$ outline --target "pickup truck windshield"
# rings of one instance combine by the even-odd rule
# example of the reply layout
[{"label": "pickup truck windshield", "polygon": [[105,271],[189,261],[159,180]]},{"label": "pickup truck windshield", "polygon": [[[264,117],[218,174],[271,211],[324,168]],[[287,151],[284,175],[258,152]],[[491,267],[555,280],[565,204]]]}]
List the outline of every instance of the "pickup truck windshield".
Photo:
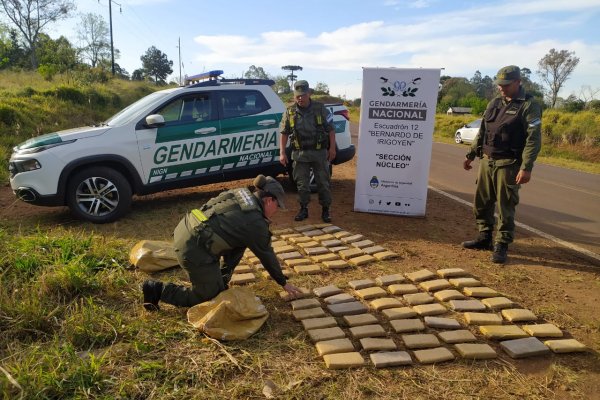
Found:
[{"label": "pickup truck windshield", "polygon": [[121,126],[126,124],[136,118],[140,117],[139,113],[143,111],[152,105],[157,103],[170,94],[174,89],[170,89],[152,93],[144,97],[125,108],[114,115],[105,122],[106,125],[111,126]]}]

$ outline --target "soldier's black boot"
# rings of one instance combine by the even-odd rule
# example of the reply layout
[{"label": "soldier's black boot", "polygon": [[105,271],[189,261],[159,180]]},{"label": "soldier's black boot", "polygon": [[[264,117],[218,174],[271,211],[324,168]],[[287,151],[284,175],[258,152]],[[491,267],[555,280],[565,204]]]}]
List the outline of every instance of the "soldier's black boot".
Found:
[{"label": "soldier's black boot", "polygon": [[502,264],[506,262],[507,256],[508,244],[506,243],[496,243],[494,247],[494,250],[491,259],[492,262]]},{"label": "soldier's black boot", "polygon": [[309,214],[308,213],[308,208],[305,206],[301,206],[301,207],[298,213],[295,217],[295,221],[301,221],[307,218],[308,218]]},{"label": "soldier's black boot", "polygon": [[331,219],[329,207],[323,207],[322,209],[322,213],[321,217],[323,221],[324,222],[328,223],[331,222],[332,219]]},{"label": "soldier's black boot", "polygon": [[144,308],[149,311],[156,311],[160,310],[159,303],[163,289],[163,283],[159,281],[147,280],[142,284],[142,289],[144,300]]},{"label": "soldier's black boot", "polygon": [[462,247],[469,249],[488,250],[492,250],[493,247],[492,242],[492,232],[488,231],[480,232],[478,238],[473,240],[467,241],[462,242]]}]

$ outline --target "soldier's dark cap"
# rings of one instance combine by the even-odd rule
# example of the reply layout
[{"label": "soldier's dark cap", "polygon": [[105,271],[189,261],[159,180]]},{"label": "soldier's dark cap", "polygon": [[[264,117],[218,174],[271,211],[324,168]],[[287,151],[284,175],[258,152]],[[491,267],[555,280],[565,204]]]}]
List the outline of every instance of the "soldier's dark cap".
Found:
[{"label": "soldier's dark cap", "polygon": [[294,83],[294,95],[302,95],[306,94],[310,92],[310,88],[308,82],[305,80],[300,80]]},{"label": "soldier's dark cap", "polygon": [[277,180],[270,176],[265,176],[261,174],[255,178],[253,183],[255,187],[272,196],[276,198],[279,208],[284,210],[286,209],[284,201],[285,199],[285,193],[283,188]]},{"label": "soldier's dark cap", "polygon": [[521,78],[520,71],[520,67],[513,65],[512,65],[501,68],[496,75],[494,83],[497,85],[506,85],[511,83],[516,80],[520,80]]}]

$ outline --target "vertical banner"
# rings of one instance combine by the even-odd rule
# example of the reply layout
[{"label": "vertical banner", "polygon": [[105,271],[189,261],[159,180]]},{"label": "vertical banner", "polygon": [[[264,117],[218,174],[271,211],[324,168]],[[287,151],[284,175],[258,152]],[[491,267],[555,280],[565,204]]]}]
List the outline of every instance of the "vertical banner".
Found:
[{"label": "vertical banner", "polygon": [[440,74],[440,69],[364,68],[358,146],[358,155],[354,210],[361,212],[414,216],[425,216],[433,133]]}]

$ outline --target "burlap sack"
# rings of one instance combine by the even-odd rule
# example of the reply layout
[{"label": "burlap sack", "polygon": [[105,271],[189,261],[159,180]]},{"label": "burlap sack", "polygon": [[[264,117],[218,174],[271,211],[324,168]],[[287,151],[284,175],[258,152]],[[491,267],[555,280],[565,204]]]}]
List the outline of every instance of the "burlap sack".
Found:
[{"label": "burlap sack", "polygon": [[268,312],[257,296],[247,287],[233,287],[222,292],[212,300],[191,307],[187,313],[188,320],[194,327],[198,328],[209,336],[219,340],[240,340],[245,339],[257,332],[268,318]]},{"label": "burlap sack", "polygon": [[143,271],[148,272],[155,272],[170,268],[178,265],[178,261],[175,254],[175,250],[171,242],[161,241],[144,240],[140,241],[131,249],[129,257],[131,264]]}]

